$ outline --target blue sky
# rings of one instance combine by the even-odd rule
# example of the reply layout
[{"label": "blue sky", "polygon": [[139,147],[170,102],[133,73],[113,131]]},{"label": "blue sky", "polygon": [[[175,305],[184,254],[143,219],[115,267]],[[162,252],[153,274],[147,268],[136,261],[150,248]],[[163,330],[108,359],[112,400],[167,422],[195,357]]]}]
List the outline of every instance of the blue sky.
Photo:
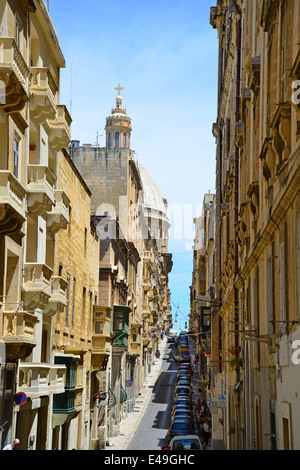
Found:
[{"label": "blue sky", "polygon": [[170,277],[171,298],[174,316],[179,303],[178,322],[176,326],[183,327],[189,312],[189,287],[191,283],[192,267],[193,217],[199,215],[204,195],[207,191],[215,192],[215,143],[212,133],[212,125],[217,115],[217,35],[209,23],[210,7],[216,5],[216,0],[116,0],[112,2],[97,0],[49,0],[50,13],[66,60],[66,66],[61,75],[61,101],[72,113],[72,138],[83,143],[96,143],[98,132],[98,142],[104,147],[105,119],[110,113],[115,104],[116,92],[114,88],[120,83],[125,89],[121,92],[123,104],[132,120],[131,149],[135,150],[137,159],[151,175],[157,184],[163,197],[167,198],[171,213],[173,207],[181,207],[182,235],[178,231],[179,218],[173,223],[170,234],[169,251],[173,253],[173,270]]}]

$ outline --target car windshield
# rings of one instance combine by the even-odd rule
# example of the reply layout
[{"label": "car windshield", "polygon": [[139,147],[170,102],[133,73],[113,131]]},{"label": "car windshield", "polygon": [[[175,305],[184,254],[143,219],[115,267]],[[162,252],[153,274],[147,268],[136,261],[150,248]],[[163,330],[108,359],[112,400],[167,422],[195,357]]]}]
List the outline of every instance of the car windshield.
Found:
[{"label": "car windshield", "polygon": [[190,429],[191,426],[189,422],[174,422],[172,425],[172,429],[174,430],[189,429]]},{"label": "car windshield", "polygon": [[172,450],[187,450],[200,449],[199,441],[192,439],[186,439],[182,440],[174,441],[173,445],[172,446]]}]

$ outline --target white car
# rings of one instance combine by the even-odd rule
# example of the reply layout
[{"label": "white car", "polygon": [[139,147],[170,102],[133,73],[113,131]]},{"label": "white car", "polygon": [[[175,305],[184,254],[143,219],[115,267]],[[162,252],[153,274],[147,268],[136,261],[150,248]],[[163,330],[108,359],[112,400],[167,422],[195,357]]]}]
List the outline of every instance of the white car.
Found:
[{"label": "white car", "polygon": [[169,444],[169,450],[203,450],[203,448],[200,439],[198,435],[185,435],[183,436],[176,436],[172,438]]}]

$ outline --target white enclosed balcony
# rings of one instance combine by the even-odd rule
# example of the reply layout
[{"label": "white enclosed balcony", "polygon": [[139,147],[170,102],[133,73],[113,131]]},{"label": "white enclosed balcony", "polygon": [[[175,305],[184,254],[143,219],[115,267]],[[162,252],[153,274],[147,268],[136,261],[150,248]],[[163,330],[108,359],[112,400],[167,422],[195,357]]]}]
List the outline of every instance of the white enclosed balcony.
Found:
[{"label": "white enclosed balcony", "polygon": [[26,190],[11,172],[4,170],[0,170],[0,233],[5,234],[18,232],[21,228],[25,220],[26,214]]},{"label": "white enclosed balcony", "polygon": [[48,68],[31,67],[30,71],[31,71],[32,76],[30,88],[30,92],[32,93],[32,97],[30,101],[30,108],[33,116],[36,120],[38,124],[42,124],[49,119],[55,119],[56,113],[56,99],[57,87],[55,82]]},{"label": "white enclosed balcony", "polygon": [[55,202],[54,187],[56,179],[52,172],[47,166],[43,165],[28,165],[28,182],[27,186],[28,194],[27,202],[28,210],[32,213],[37,215],[41,215],[45,211],[50,211]]},{"label": "white enclosed balcony", "polygon": [[19,379],[17,388],[17,392],[23,392],[30,398],[35,398],[43,396],[48,396],[52,394],[57,394],[64,393],[65,389],[66,366],[62,365],[54,365],[42,363],[19,363]]},{"label": "white enclosed balcony", "polygon": [[47,305],[49,300],[51,296],[51,277],[53,273],[52,269],[48,266],[44,264],[36,263],[25,263],[24,268],[24,279],[22,291],[22,295],[24,306],[27,310],[33,310],[37,308],[43,309]]},{"label": "white enclosed balcony", "polygon": [[55,198],[55,203],[51,211],[52,212],[48,212],[47,219],[47,228],[53,233],[57,233],[59,230],[66,229],[69,222],[69,210],[70,200],[66,194],[63,190],[55,190],[54,194]]}]

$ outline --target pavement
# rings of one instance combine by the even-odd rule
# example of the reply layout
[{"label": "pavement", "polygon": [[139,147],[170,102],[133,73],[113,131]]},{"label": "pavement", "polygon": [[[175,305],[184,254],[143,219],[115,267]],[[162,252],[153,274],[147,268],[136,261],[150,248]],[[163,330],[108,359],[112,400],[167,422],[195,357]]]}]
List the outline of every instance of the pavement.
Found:
[{"label": "pavement", "polygon": [[106,446],[105,450],[128,450],[129,444],[133,437],[143,417],[152,397],[153,388],[162,369],[162,363],[165,350],[167,346],[167,339],[165,336],[164,339],[159,342],[158,348],[160,352],[160,359],[155,358],[154,362],[151,366],[151,371],[147,376],[136,399],[134,408],[121,422],[118,436],[110,437],[109,445]]}]

